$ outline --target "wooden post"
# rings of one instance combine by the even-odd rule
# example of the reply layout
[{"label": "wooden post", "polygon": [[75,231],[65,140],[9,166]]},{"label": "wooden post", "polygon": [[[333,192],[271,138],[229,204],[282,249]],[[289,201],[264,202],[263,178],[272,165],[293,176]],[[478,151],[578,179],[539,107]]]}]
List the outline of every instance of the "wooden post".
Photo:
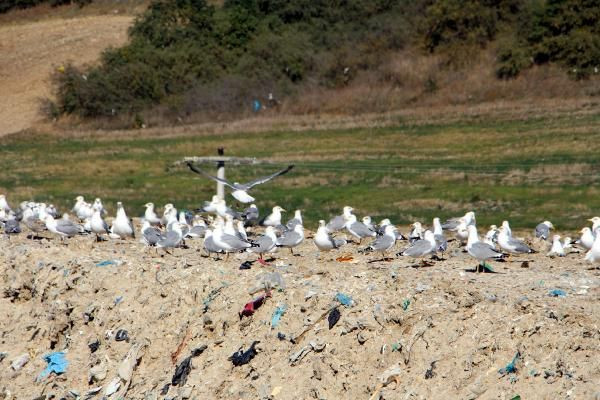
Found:
[{"label": "wooden post", "polygon": [[[223,179],[225,179],[225,162],[223,161],[218,161],[217,164],[217,177]],[[220,182],[217,182],[217,196],[221,199],[225,199],[224,184]],[[224,153],[224,148],[220,147],[219,149],[218,147],[218,155],[223,157]]]}]

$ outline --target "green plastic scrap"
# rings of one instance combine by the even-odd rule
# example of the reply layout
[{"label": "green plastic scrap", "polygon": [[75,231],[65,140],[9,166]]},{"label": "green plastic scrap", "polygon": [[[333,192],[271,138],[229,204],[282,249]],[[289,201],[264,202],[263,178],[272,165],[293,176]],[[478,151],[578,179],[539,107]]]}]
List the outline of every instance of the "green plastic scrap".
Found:
[{"label": "green plastic scrap", "polygon": [[410,299],[405,299],[402,304],[402,307],[405,312],[408,308],[411,302],[410,303]]}]

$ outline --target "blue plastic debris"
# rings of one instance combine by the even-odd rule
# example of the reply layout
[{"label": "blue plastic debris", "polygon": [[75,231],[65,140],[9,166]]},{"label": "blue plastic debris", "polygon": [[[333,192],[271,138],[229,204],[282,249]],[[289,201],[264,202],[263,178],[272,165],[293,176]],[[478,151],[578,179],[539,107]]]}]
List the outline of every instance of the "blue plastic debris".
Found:
[{"label": "blue plastic debris", "polygon": [[410,299],[405,299],[402,304],[402,307],[405,312],[408,308],[411,302],[410,303]]},{"label": "blue plastic debris", "polygon": [[115,306],[119,304],[123,301],[123,296],[119,296],[115,298],[114,302]]},{"label": "blue plastic debris", "polygon": [[516,365],[515,365],[517,361],[520,356],[520,352],[517,352],[514,357],[512,361],[505,367],[498,370],[502,377],[503,376],[507,374],[514,373],[517,371]]},{"label": "blue plastic debris", "polygon": [[335,299],[343,305],[348,307],[353,305],[354,303],[353,299],[349,296],[343,293],[339,292],[338,292],[335,297]]},{"label": "blue plastic debris", "polygon": [[96,264],[96,266],[101,267],[103,267],[111,265],[115,265],[119,264],[115,261],[111,260],[104,260],[106,261],[102,261]]},{"label": "blue plastic debris", "polygon": [[37,378],[37,382],[47,377],[49,374],[54,373],[58,375],[65,373],[68,365],[68,361],[64,358],[66,354],[63,352],[55,352],[44,355],[43,358],[49,365],[41,372]]},{"label": "blue plastic debris", "polygon": [[279,324],[281,318],[285,312],[287,308],[285,304],[277,307],[273,314],[271,321],[271,327],[274,328]]},{"label": "blue plastic debris", "polygon": [[558,289],[552,289],[554,290],[550,290],[548,295],[552,297],[566,297],[567,295],[567,294],[564,290]]}]

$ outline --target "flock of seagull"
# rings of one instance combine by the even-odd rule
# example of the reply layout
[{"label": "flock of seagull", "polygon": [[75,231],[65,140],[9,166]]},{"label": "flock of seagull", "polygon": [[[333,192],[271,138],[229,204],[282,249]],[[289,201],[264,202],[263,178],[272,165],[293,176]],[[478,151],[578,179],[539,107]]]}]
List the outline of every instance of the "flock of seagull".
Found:
[{"label": "flock of seagull", "polygon": [[[288,248],[291,254],[306,238],[301,210],[296,210],[293,218],[284,223],[282,219],[285,211],[280,205],[273,207],[271,213],[261,219],[256,204],[251,204],[241,212],[231,208],[219,196],[214,196],[210,202],[206,202],[193,213],[189,211],[178,211],[173,204],[166,204],[161,215],[157,214],[153,203],[147,203],[139,232],[140,240],[148,246],[164,249],[168,253],[170,249],[186,246],[186,240],[203,239],[202,247],[209,256],[225,254],[227,259],[231,253],[246,252],[257,254],[257,262],[267,265],[264,256],[274,254],[281,248]],[[463,216],[450,219],[442,223],[438,217],[433,219],[432,230],[426,228],[419,222],[413,222],[409,233],[405,236],[386,218],[376,225],[368,215],[358,220],[352,207],[346,205],[340,214],[327,221],[320,219],[318,228],[312,239],[318,251],[316,257],[320,258],[322,253],[348,246],[351,241],[346,237],[336,237],[342,230],[348,233],[359,247],[358,251],[380,253],[383,261],[390,260],[386,256],[399,241],[407,241],[407,246],[395,256],[406,256],[421,260],[421,265],[427,265],[425,258],[442,259],[451,240],[458,240],[468,254],[479,261],[476,272],[492,272],[487,260],[500,260],[512,254],[523,254],[536,252],[522,239],[514,237],[508,221],[503,221],[500,227],[493,225],[481,240],[477,230],[475,212],[469,211]],[[97,240],[136,238],[136,230],[121,202],[117,202],[117,213],[110,226],[105,219],[107,212],[99,197],[92,203],[86,202],[83,196],[78,196],[72,209],[73,217],[67,213],[60,216],[54,205],[28,201],[21,202],[16,210],[12,209],[3,193],[0,197],[0,226],[8,237],[21,233],[21,224],[27,227],[30,238],[37,238],[46,231],[58,236],[62,239],[84,234],[93,234]],[[554,235],[547,255],[561,257],[576,251],[575,246],[586,250],[585,260],[595,265],[600,263],[600,216],[589,219],[593,225],[582,229],[580,238],[574,242],[568,236],[562,241],[560,235]],[[242,184],[215,177],[188,163],[192,171],[230,187],[234,198],[241,203],[252,203],[255,199],[248,192],[251,188],[291,171],[293,164],[271,175]],[[536,226],[534,233],[535,238],[544,242],[549,241],[553,223],[544,221]],[[363,240],[371,240],[366,246],[361,248]],[[445,232],[454,236],[447,240]]]},{"label": "flock of seagull", "polygon": [[[203,239],[202,247],[210,257],[226,254],[226,260],[230,253],[247,252],[256,254],[258,262],[267,265],[264,255],[272,255],[282,248],[288,248],[291,254],[305,239],[302,211],[296,210],[293,218],[286,222],[282,220],[285,210],[279,206],[273,207],[271,213],[261,219],[256,205],[252,204],[241,212],[231,209],[222,198],[215,196],[195,212],[179,211],[171,204],[164,205],[162,214],[157,214],[153,203],[147,203],[139,232],[135,229],[122,204],[118,201],[116,215],[109,226],[105,219],[107,213],[99,197],[92,203],[87,203],[82,195],[77,197],[71,214],[59,216],[55,206],[34,202],[22,202],[15,211],[10,207],[4,195],[0,195],[0,225],[6,235],[20,234],[23,224],[29,231],[29,237],[34,238],[47,231],[63,239],[84,234],[95,235],[95,240],[136,238],[136,232],[142,242],[149,246],[168,250],[185,245],[186,240]],[[316,257],[320,258],[322,253],[348,246],[352,241],[339,233],[345,231],[359,247],[359,252],[379,252],[385,261],[390,260],[387,256],[399,240],[408,243],[396,256],[406,256],[421,260],[421,265],[426,265],[425,257],[441,259],[448,248],[448,241],[458,240],[469,255],[479,261],[477,272],[485,271],[490,267],[485,261],[502,259],[511,254],[524,254],[535,252],[523,239],[514,237],[508,221],[503,221],[499,228],[493,224],[483,238],[478,235],[475,212],[471,211],[460,217],[450,219],[442,224],[439,218],[433,218],[432,230],[427,229],[419,222],[412,223],[409,234],[404,235],[386,218],[376,225],[367,215],[359,221],[352,207],[345,206],[341,214],[327,221],[320,219],[318,228],[312,238],[318,251]],[[576,251],[576,246],[586,250],[585,260],[595,264],[600,263],[600,216],[589,219],[594,225],[582,229],[580,237],[576,242],[567,237],[562,241],[559,235],[553,235],[548,255],[561,257]],[[534,237],[542,241],[549,241],[553,224],[547,220],[535,227]],[[363,240],[371,241],[361,248]],[[445,237],[450,232],[453,237]]]}]

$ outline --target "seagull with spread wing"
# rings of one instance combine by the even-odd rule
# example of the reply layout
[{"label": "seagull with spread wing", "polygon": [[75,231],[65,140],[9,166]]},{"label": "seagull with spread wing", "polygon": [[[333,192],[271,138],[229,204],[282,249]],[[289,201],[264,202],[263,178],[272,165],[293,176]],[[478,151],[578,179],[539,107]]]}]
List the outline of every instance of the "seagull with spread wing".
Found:
[{"label": "seagull with spread wing", "polygon": [[286,168],[268,176],[256,179],[247,183],[241,184],[237,182],[230,183],[228,180],[213,176],[194,166],[191,162],[187,162],[188,167],[194,172],[205,176],[213,180],[225,184],[234,190],[231,193],[234,198],[243,203],[250,203],[256,200],[247,193],[252,187],[266,182],[276,177],[284,174],[290,171],[295,165],[290,165]]}]

